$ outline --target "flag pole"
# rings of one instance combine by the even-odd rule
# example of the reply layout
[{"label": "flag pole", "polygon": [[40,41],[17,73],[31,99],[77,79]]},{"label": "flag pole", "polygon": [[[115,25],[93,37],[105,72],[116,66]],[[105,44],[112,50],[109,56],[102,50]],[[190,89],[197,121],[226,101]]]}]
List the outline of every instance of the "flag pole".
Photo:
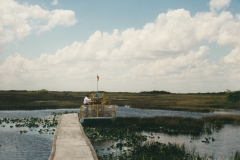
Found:
[{"label": "flag pole", "polygon": [[97,75],[97,94],[98,92],[98,85],[99,77],[97,73]]}]

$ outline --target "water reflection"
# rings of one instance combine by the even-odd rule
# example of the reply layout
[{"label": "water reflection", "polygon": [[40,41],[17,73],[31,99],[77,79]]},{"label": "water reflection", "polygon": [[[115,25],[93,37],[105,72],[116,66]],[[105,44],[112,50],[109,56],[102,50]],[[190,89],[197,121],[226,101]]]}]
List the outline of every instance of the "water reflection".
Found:
[{"label": "water reflection", "polygon": [[[185,144],[186,148],[191,151],[191,150],[196,149],[195,151],[201,155],[202,157],[205,155],[211,156],[213,155],[215,160],[216,159],[225,159],[229,158],[234,155],[235,152],[240,150],[240,139],[239,135],[240,131],[240,127],[229,125],[225,125],[221,130],[220,132],[213,132],[212,134],[199,136],[200,137],[194,137],[194,138],[190,135],[171,135],[163,133],[152,133],[152,134],[155,138],[151,140],[153,140],[158,141],[162,143],[166,143],[171,142],[169,143]],[[151,133],[144,132],[141,134],[149,136],[150,134]],[[204,143],[205,139],[209,139],[210,136],[210,138],[209,143]],[[212,141],[212,136],[214,139],[214,141]],[[160,137],[158,140],[158,136]]]},{"label": "water reflection", "polygon": [[130,116],[137,117],[146,117],[163,116],[178,116],[185,117],[200,118],[204,116],[220,114],[240,114],[240,111],[228,110],[221,110],[208,113],[194,112],[180,111],[162,110],[148,110],[132,108],[122,107],[117,107],[117,117],[132,117]]}]

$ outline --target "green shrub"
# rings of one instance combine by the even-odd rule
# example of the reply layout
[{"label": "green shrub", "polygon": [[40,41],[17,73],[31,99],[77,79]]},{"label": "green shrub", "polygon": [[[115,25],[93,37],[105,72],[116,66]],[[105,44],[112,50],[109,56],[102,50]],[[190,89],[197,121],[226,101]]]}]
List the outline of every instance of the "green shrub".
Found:
[{"label": "green shrub", "polygon": [[39,93],[45,93],[43,94],[50,92],[46,89],[42,89],[37,91]]},{"label": "green shrub", "polygon": [[226,94],[227,92],[227,94],[225,98],[227,102],[235,104],[239,102],[240,102],[240,91],[233,91],[227,90]]}]

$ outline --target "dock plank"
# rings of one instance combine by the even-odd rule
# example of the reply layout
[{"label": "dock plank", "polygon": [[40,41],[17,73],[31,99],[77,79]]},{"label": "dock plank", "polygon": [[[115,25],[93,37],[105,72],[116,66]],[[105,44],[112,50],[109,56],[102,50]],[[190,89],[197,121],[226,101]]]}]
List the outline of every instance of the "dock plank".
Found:
[{"label": "dock plank", "polygon": [[89,140],[86,136],[80,123],[79,122],[78,114],[72,113],[74,114],[63,114],[60,119],[58,123],[59,123],[55,132],[52,152],[48,160],[97,160],[97,157],[95,152]]}]

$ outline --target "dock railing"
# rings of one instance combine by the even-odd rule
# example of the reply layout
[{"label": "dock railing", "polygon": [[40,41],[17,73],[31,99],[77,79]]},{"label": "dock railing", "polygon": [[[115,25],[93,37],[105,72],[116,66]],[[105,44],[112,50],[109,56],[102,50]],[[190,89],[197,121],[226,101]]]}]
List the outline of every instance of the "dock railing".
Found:
[{"label": "dock railing", "polygon": [[92,105],[81,105],[80,108],[79,119],[80,117],[80,122],[83,122],[85,118],[86,119],[115,119],[116,117],[116,106],[114,105],[107,105],[96,104]]}]

